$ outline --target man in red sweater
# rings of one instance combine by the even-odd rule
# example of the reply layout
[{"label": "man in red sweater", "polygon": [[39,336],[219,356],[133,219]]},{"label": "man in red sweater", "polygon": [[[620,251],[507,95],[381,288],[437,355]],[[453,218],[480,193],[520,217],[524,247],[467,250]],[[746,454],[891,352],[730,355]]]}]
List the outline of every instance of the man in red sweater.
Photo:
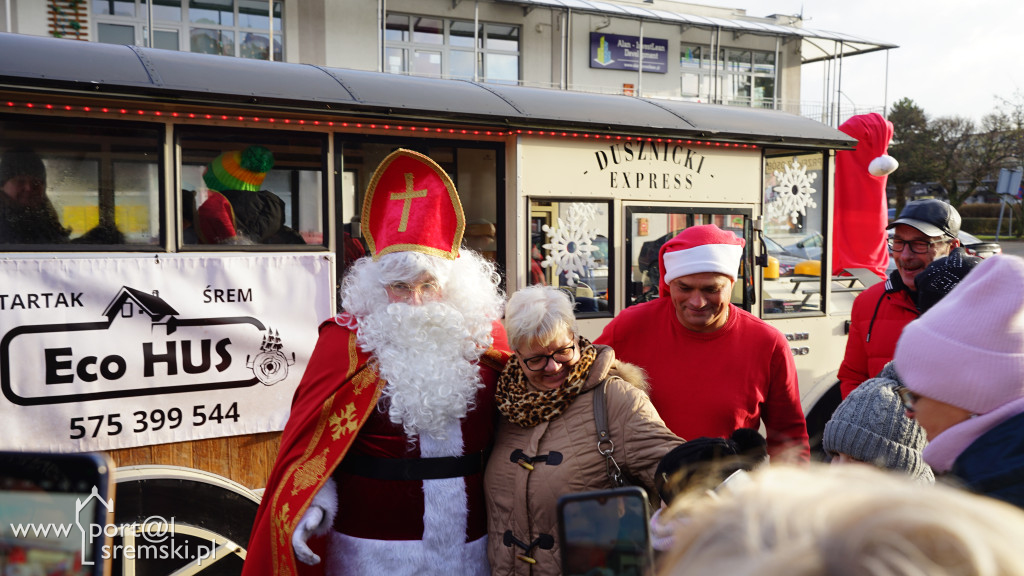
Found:
[{"label": "man in red sweater", "polygon": [[620,360],[642,366],[649,374],[651,400],[670,429],[682,438],[727,437],[738,428],[757,428],[764,422],[770,456],[809,460],[809,446],[805,419],[801,408],[796,371],[789,344],[782,333],[755,316],[729,303],[745,241],[713,225],[688,227],[662,247],[658,259],[663,276],[659,280],[659,298],[626,309],[609,324],[595,342],[612,346]]},{"label": "man in red sweater", "polygon": [[861,293],[854,301],[845,355],[838,372],[841,395],[844,399],[863,382],[878,375],[884,366],[893,359],[897,342],[905,326],[918,317],[916,277],[933,261],[947,256],[958,246],[961,217],[950,204],[936,199],[925,199],[908,203],[897,218],[887,228],[895,230],[889,242],[890,256],[895,260],[896,268],[885,282],[876,284]]}]

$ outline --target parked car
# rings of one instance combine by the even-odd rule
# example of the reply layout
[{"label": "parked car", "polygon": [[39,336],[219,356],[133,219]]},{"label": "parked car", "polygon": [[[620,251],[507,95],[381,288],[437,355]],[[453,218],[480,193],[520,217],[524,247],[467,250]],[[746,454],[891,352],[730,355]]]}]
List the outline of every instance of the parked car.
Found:
[{"label": "parked car", "polygon": [[783,247],[789,253],[807,259],[820,259],[824,243],[822,235],[818,232],[814,232],[793,243]]},{"label": "parked car", "polygon": [[763,240],[769,257],[778,261],[779,265],[778,277],[792,276],[795,272],[796,266],[807,259],[789,251],[773,239],[767,236],[763,236]]},{"label": "parked car", "polygon": [[1002,253],[1002,249],[999,243],[995,242],[983,241],[968,233],[961,231],[959,234],[960,241],[968,254],[982,258],[987,258],[993,255]]}]

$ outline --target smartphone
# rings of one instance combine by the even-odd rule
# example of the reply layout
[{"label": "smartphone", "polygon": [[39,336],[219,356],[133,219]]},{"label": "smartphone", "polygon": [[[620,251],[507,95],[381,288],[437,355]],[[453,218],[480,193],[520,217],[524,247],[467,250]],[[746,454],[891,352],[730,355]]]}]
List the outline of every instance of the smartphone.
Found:
[{"label": "smartphone", "polygon": [[649,576],[654,574],[654,563],[649,531],[650,505],[645,491],[641,487],[629,486],[615,489],[571,494],[560,497],[557,506],[563,572],[566,576],[599,574],[603,576]]},{"label": "smartphone", "polygon": [[70,454],[53,454],[18,452],[0,452],[0,566],[4,566],[4,574],[65,574],[75,576],[106,576],[109,572],[109,549],[113,520],[113,493],[112,464],[106,455],[92,453]]}]

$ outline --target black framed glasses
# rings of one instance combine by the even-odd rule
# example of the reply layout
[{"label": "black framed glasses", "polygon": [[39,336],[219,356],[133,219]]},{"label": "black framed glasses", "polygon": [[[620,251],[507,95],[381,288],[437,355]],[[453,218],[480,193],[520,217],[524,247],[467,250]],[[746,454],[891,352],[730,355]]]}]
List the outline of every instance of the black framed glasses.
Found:
[{"label": "black framed glasses", "polygon": [[528,369],[532,371],[539,371],[544,369],[547,365],[549,360],[553,360],[557,363],[564,364],[572,360],[575,353],[576,343],[576,339],[574,336],[572,343],[549,354],[545,355],[539,355],[524,359],[523,362]]},{"label": "black framed glasses", "polygon": [[900,398],[905,409],[909,412],[914,412],[914,406],[920,397],[920,396],[903,386],[899,386],[894,390]]},{"label": "black framed glasses", "polygon": [[907,241],[896,238],[892,238],[887,241],[888,248],[891,252],[898,253],[903,251],[905,247],[909,246],[912,253],[923,254],[927,253],[930,247],[935,244],[944,243],[950,241],[946,239],[934,240],[930,241],[920,240]]}]

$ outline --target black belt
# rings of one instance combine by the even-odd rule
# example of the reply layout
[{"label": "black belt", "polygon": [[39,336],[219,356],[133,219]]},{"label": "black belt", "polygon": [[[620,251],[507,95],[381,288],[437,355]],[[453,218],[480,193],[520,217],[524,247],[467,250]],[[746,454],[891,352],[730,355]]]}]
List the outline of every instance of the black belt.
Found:
[{"label": "black belt", "polygon": [[484,469],[490,450],[458,456],[425,458],[379,458],[359,453],[349,452],[339,466],[339,470],[358,476],[380,480],[416,481],[463,477],[481,473]]}]

